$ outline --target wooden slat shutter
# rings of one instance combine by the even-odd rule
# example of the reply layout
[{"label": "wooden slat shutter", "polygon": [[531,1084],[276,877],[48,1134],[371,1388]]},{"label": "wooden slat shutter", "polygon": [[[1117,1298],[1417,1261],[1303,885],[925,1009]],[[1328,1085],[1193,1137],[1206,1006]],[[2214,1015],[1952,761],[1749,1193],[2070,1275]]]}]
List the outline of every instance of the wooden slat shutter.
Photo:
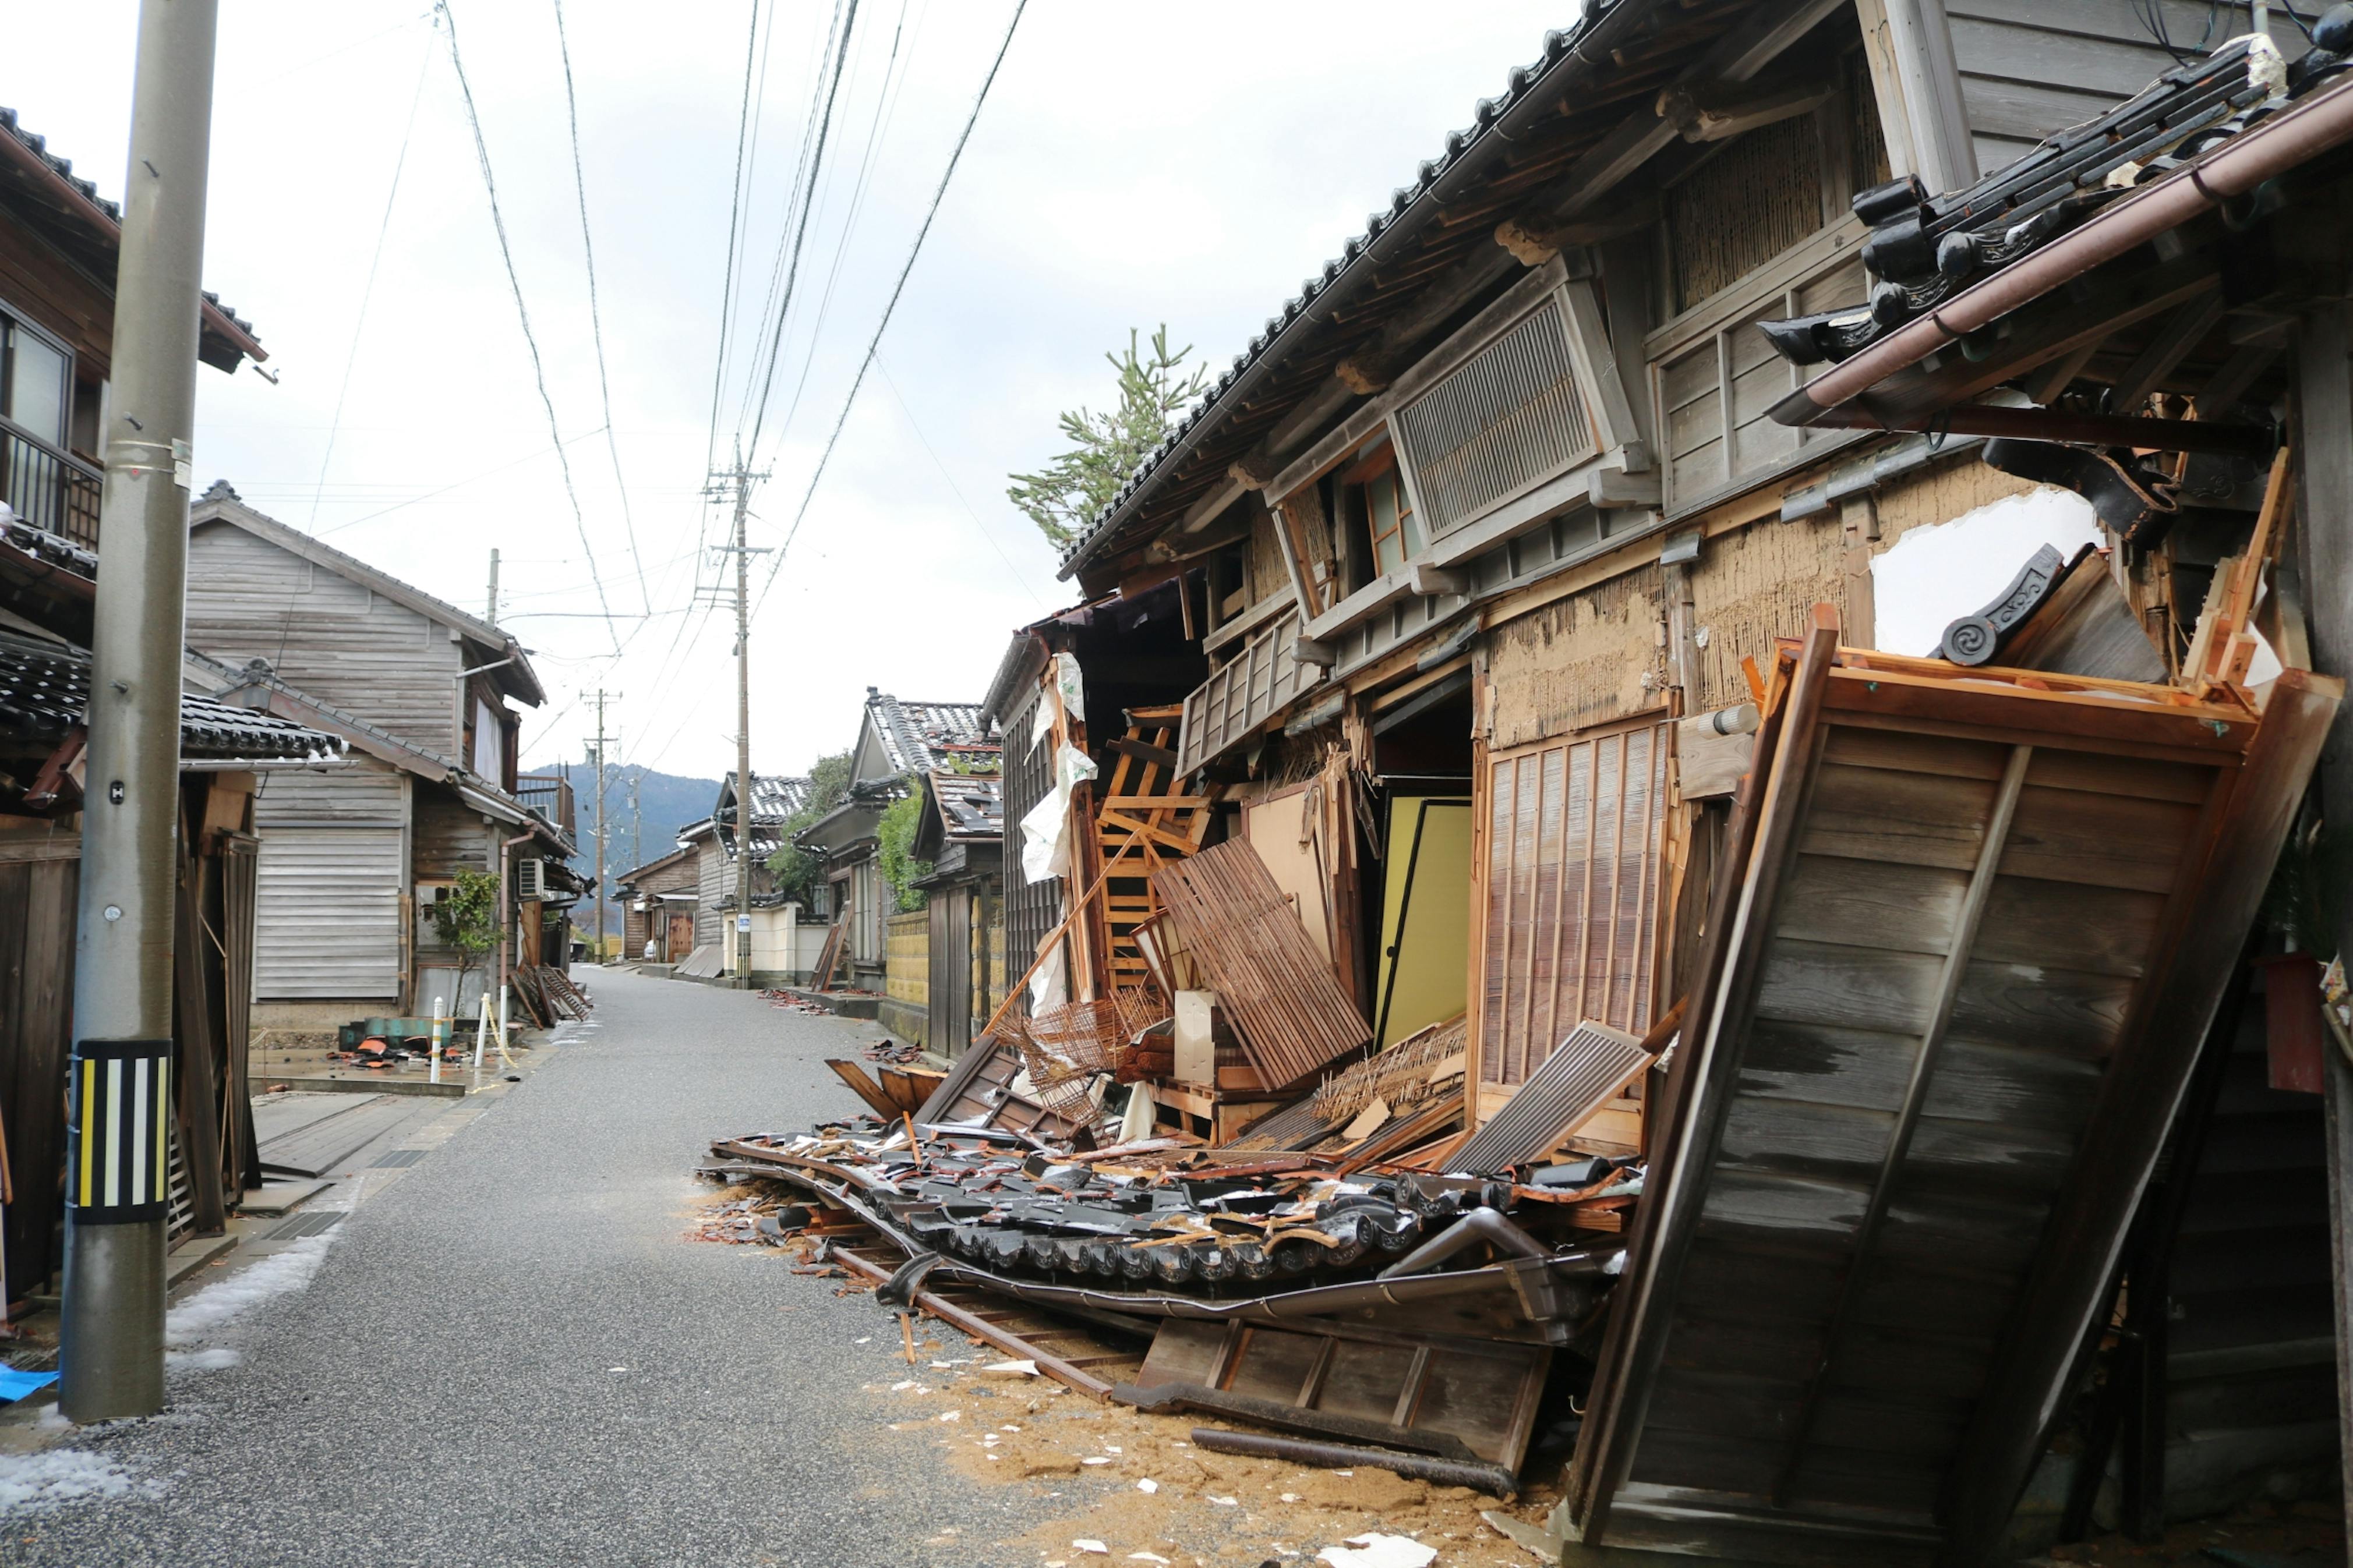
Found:
[{"label": "wooden slat shutter", "polygon": [[1599,734],[1542,742],[1491,757],[1486,776],[1487,879],[1480,1059],[1482,1082],[1504,1087],[1522,1083],[1585,1018],[1640,1035],[1651,1025],[1654,940],[1660,900],[1660,855],[1665,798],[1666,725],[1646,723]]}]

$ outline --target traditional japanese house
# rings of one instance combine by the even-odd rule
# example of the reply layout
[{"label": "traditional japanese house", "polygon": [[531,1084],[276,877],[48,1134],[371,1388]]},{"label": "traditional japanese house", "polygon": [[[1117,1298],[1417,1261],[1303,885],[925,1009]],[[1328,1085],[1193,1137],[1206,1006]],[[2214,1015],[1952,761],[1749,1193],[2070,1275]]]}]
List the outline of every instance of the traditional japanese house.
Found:
[{"label": "traditional japanese house", "polygon": [[[88,654],[99,562],[103,419],[111,362],[113,292],[121,210],[0,108],[0,1140],[5,1140],[6,1210],[0,1244],[0,1315],[45,1285],[61,1219],[64,1079],[70,1040]],[[254,841],[250,809],[258,779],[280,769],[338,763],[340,742],[315,729],[209,701],[197,670],[184,699],[176,1079],[182,1091],[171,1125],[174,1242],[198,1229],[216,1232],[249,1179],[258,1179],[244,1078],[246,1008],[252,978]],[[249,324],[206,295],[195,349],[200,363],[227,374],[266,356]]]},{"label": "traditional japanese house", "polygon": [[681,975],[710,980],[736,972],[738,951],[733,940],[735,917],[748,910],[754,921],[754,971],[780,978],[796,968],[794,926],[802,911],[797,905],[789,921],[781,912],[786,900],[776,889],[768,861],[781,844],[782,826],[807,804],[808,779],[754,774],[749,857],[744,856],[737,828],[738,805],[735,774],[731,771],[723,780],[711,816],[679,829],[681,847],[691,855],[694,889],[692,946],[672,954]]},{"label": "traditional japanese house", "polygon": [[[535,706],[545,700],[525,654],[510,635],[441,600],[247,507],[225,481],[208,490],[191,514],[187,639],[216,669],[225,697],[342,735],[356,754],[348,769],[269,780],[256,804],[261,851],[255,1001],[256,1028],[310,1035],[360,1017],[429,1006],[436,997],[463,1015],[516,963],[564,959],[543,950],[546,910],[577,896],[570,836],[519,796],[514,700]],[[472,966],[441,946],[429,907],[462,868],[501,879],[507,938],[501,959]]]},{"label": "traditional japanese house", "polygon": [[982,721],[979,704],[903,700],[870,686],[851,752],[850,784],[847,799],[796,836],[795,843],[821,860],[828,889],[826,908],[840,933],[834,982],[881,992],[886,965],[887,921],[897,910],[898,898],[881,872],[879,826],[885,809],[914,790],[923,773],[937,769],[995,767],[997,747]]},{"label": "traditional japanese house", "polygon": [[[0,631],[0,974],[7,975],[7,1005],[0,1007],[0,1138],[8,1176],[0,1237],[0,1311],[41,1287],[58,1260],[57,1239],[62,1222],[65,1079],[69,1049],[90,655],[64,637],[30,625]],[[346,764],[342,740],[317,728],[204,696],[202,669],[192,666],[182,701],[179,912],[175,943],[177,1105],[169,1127],[173,1202],[167,1232],[174,1244],[194,1232],[216,1233],[259,1173],[247,1100],[248,1005],[253,983],[257,848],[252,805],[263,780]]]},{"label": "traditional japanese house", "polygon": [[997,774],[935,770],[919,775],[920,812],[909,853],[932,869],[915,884],[925,896],[927,984],[922,1043],[936,1055],[951,1058],[961,1056],[1002,998],[1007,982],[1002,855],[1004,827],[1001,779]]},{"label": "traditional japanese house", "polygon": [[[1863,0],[1726,5],[1624,0],[1589,7],[1282,307],[1069,553],[1094,626],[1174,610],[1088,667],[1086,718],[1096,722],[1095,670],[1167,670],[1166,625],[1208,668],[1169,718],[1165,799],[1198,803],[1204,910],[1290,904],[1359,1016],[1327,1007],[1299,1068],[1462,1014],[1473,1128],[1493,1120],[1583,1021],[1642,1038],[1693,991],[1718,894],[1752,872],[1736,801],[1788,639],[1829,635],[1841,670],[1883,653],[1997,664],[2047,600],[2034,669],[2166,684],[2252,712],[2269,675],[2306,663],[2294,563],[2254,571],[2289,536],[2279,476],[2303,465],[2327,520],[2345,432],[2344,235],[2332,159],[2284,181],[2337,143],[2334,44],[2291,69],[2303,33],[2248,41],[2246,7]],[[1837,1053],[1807,1069],[1839,1107],[1784,1151],[1739,1128],[1722,1153],[1763,1209],[1669,1210],[1632,1238],[1645,1311],[1788,1318],[1801,1371],[1628,1363],[1608,1427],[1588,1422],[1561,1539],[1770,1561],[1978,1562],[1997,1549],[2112,1291],[2126,1236],[2233,954],[2200,951],[2175,977],[2198,997],[2147,1050],[2102,1058],[2105,1082],[2141,1109],[2043,1128],[2054,1163],[2104,1149],[2122,1163],[2044,1201],[2082,1227],[2063,1247],[2019,1216],[2015,1278],[1976,1295],[1988,1346],[2004,1311],[2050,1310],[1931,1396],[1848,1357],[1853,1291],[1805,1306],[1711,1279],[1705,1301],[1674,1294],[1683,1246],[1770,1218],[1849,1118],[1888,1156],[1821,1236],[1824,1278],[1876,1280],[1873,1238],[1934,1254],[1942,1220],[1905,1207],[1903,1147],[1925,1102],[1849,1081]],[[2335,1421],[2314,1416],[2318,1319],[2278,1330],[2226,1303],[2227,1247],[2201,1241],[2216,1355],[2177,1368],[2179,1426],[2145,1395],[2134,1497],[2162,1516],[2164,1450],[2195,1461],[2179,1506],[2308,1485],[2338,1451]],[[1055,689],[1039,653],[991,698],[1008,737],[1007,858],[1047,790],[1094,790],[1118,753],[1101,729],[1026,721]],[[1573,1147],[1715,1159],[1723,1131],[1663,1119],[1664,1071],[1637,1076]],[[1008,946],[1023,956],[1089,881],[1083,844],[1053,878],[1008,887]],[[2280,1432],[2215,1444],[2232,1367],[2278,1370]],[[2315,601],[2347,579],[2328,524],[2305,531]],[[2274,468],[2282,411],[2337,421]],[[2278,1265],[2316,1293],[2324,1235],[2308,1229]],[[1680,1049],[1676,1071],[1725,1071],[1722,1040]],[[1984,1181],[2004,1159],[1947,1127]],[[2334,700],[2305,678],[2303,723]],[[1033,731],[1077,752],[1021,752]],[[2337,626],[2315,605],[2322,664]],[[2295,1156],[2320,1191],[2321,1150]]]},{"label": "traditional japanese house", "polygon": [[683,845],[670,853],[616,876],[615,888],[624,903],[623,957],[665,963],[678,963],[692,952],[700,883],[697,848]]}]

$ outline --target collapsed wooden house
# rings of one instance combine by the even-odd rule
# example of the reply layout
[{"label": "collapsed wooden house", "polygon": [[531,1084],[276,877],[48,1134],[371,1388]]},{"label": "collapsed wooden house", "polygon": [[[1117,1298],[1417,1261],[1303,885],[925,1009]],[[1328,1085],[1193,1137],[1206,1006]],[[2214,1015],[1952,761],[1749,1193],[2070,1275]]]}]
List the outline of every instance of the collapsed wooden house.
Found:
[{"label": "collapsed wooden house", "polygon": [[[1226,1141],[1321,1077],[1434,1022],[1464,1017],[1462,1135],[1500,1123],[1583,1024],[1597,1026],[1588,1083],[1620,1041],[1683,1042],[1552,1149],[1646,1158],[1661,1182],[1642,1205],[1555,1541],[1787,1561],[1981,1561],[2055,1483],[2044,1449],[2094,1363],[2103,1391],[2063,1512],[2031,1528],[2082,1530],[2114,1461],[2133,1529],[2250,1495],[2335,1488],[2348,1328],[2331,1296],[2333,1195],[2348,1174],[2309,1097],[2279,1117],[2281,1216],[2258,1250],[2288,1294],[2249,1312],[2178,1181],[2151,1181],[2168,1137],[2194,1172],[2243,1032],[2232,976],[2333,701],[2308,669],[2352,645],[2337,520],[2353,502],[2344,271],[2342,40],[2245,40],[2246,9],[2217,6],[2202,57],[2100,0],[1709,5],[1618,0],[1562,34],[1282,310],[1140,469],[1065,561],[1088,602],[1018,637],[985,706],[1007,736],[1006,891],[1018,1061],[966,1064],[942,1101],[1043,1127],[1090,1052],[1147,1085],[1158,1129]],[[1136,1038],[1134,992],[1204,985],[1202,960],[1237,994],[1171,1040]],[[2146,1324],[2164,1254],[2213,1317],[2171,1361]],[[1222,921],[1259,931],[1259,962],[1198,950]],[[2122,1270],[2140,1294],[2132,1335],[2105,1334]],[[1818,644],[1793,706],[1777,638]]]}]

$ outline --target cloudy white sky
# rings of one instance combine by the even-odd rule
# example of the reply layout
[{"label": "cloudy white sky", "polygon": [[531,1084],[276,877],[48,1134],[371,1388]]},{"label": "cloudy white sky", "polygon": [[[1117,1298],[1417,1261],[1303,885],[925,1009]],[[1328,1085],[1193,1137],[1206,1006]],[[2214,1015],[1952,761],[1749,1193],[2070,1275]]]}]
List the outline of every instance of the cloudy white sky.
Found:
[{"label": "cloudy white sky", "polygon": [[[527,762],[581,757],[601,684],[620,761],[707,775],[733,764],[732,618],[697,601],[719,565],[696,549],[721,531],[703,501],[751,0],[565,3],[612,405],[608,450],[552,0],[451,0],[457,35],[584,518],[575,522],[500,253],[444,27],[423,0],[223,0],[206,283],[256,325],[279,379],[201,374],[198,483],[227,477],[258,508],[471,609],[483,605],[490,551],[502,552],[502,617],[533,649],[552,701],[525,723]],[[849,742],[866,685],[923,700],[977,700],[1013,627],[1068,601],[1052,551],[1004,498],[1005,478],[1053,454],[1058,410],[1107,394],[1103,350],[1158,321],[1220,364],[1505,78],[1577,5],[1453,5],[1440,26],[1427,4],[1031,0],[868,380],[753,628],[754,767],[784,773]],[[754,504],[753,545],[781,546],[1012,7],[1011,0],[860,0],[756,466],[773,473]],[[122,189],[136,6],[129,0],[0,0],[0,100],[111,197]],[[834,5],[761,5],[764,73],[743,208],[743,293],[715,432],[723,462],[733,441]]]}]

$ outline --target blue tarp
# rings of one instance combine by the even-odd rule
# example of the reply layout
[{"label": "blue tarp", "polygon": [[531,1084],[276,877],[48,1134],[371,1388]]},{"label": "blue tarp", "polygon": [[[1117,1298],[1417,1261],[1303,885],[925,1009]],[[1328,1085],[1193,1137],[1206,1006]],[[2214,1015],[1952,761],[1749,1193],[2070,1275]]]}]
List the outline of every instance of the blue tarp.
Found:
[{"label": "blue tarp", "polygon": [[15,1403],[55,1383],[60,1374],[57,1372],[37,1373],[0,1367],[0,1404]]}]

